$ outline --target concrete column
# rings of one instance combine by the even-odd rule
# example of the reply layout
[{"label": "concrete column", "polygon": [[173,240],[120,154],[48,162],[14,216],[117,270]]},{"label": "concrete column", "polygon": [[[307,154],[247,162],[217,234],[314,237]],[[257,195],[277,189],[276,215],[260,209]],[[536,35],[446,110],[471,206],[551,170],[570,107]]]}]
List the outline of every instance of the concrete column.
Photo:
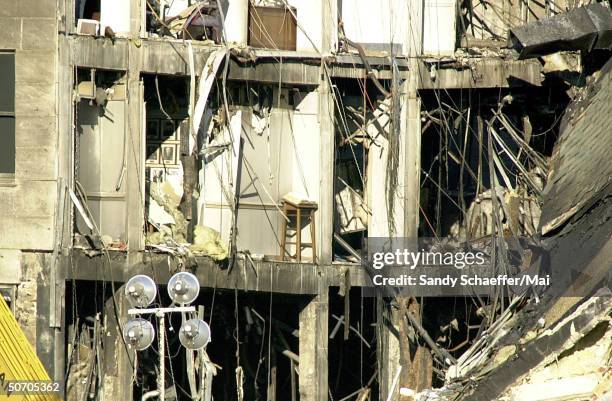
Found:
[{"label": "concrete column", "polygon": [[[400,142],[403,146],[402,152],[404,161],[403,196],[404,204],[404,215],[403,228],[404,236],[415,240],[418,236],[420,195],[421,151],[421,121],[420,117],[421,105],[421,101],[417,93],[417,78],[418,72],[411,70],[409,80],[403,87],[401,91],[401,117]],[[415,58],[415,68],[418,70],[417,62]]]},{"label": "concrete column", "polygon": [[225,17],[225,22],[224,26],[227,43],[247,44],[248,38],[248,28],[249,0],[229,0],[229,2]]},{"label": "concrete column", "polygon": [[55,369],[55,339],[54,330],[51,326],[49,309],[50,311],[51,303],[50,297],[51,289],[50,277],[51,275],[51,254],[41,253],[31,253],[24,257],[24,268],[30,269],[38,272],[36,279],[36,293],[35,297],[36,307],[36,354],[51,377],[54,377]]},{"label": "concrete column", "polygon": [[[420,62],[417,57],[422,53],[422,1],[410,2],[409,13],[411,24],[416,29],[410,30],[405,43],[410,59],[410,72],[409,79],[399,88],[400,114],[399,150],[400,154],[400,167],[403,174],[398,181],[402,189],[399,195],[403,214],[403,221],[396,221],[398,226],[397,236],[401,236],[412,239],[406,246],[417,248],[420,204],[421,144],[421,122],[420,118],[421,102],[418,96]],[[408,385],[410,374],[409,370],[414,369],[411,365],[408,340],[405,326],[401,327],[402,318],[398,312],[391,310],[379,299],[378,313],[381,332],[379,346],[379,360],[382,366],[380,398],[387,399],[392,392],[391,400],[399,400],[399,386]],[[401,365],[402,371],[398,383],[393,388],[393,381]],[[398,298],[396,302],[402,302],[406,300]]]},{"label": "concrete column", "polygon": [[420,85],[421,64],[418,57],[423,51],[423,14],[424,0],[409,2],[408,8],[409,22],[414,29],[408,30],[405,40],[407,45],[410,65],[409,78],[401,87],[401,130],[400,135],[405,139],[403,152],[405,157],[404,197],[405,201],[404,228],[404,236],[411,238],[417,238],[418,232],[420,196],[421,150],[421,121],[420,117],[421,107],[421,102],[418,96],[418,89]]},{"label": "concrete column", "polygon": [[412,57],[422,54],[423,44],[423,18],[424,0],[419,0],[413,1],[406,2],[408,17],[408,26],[411,28],[406,30],[406,35],[403,48],[404,48],[404,53]]},{"label": "concrete column", "polygon": [[317,217],[316,222],[317,228],[316,232],[317,250],[317,257],[318,263],[322,265],[331,264],[332,260],[333,222],[334,209],[333,211],[334,161],[335,134],[334,127],[334,104],[332,94],[332,90],[325,69],[322,67],[321,75],[322,79],[319,86],[319,114],[320,136],[320,155],[319,164],[320,184]]},{"label": "concrete column", "polygon": [[136,251],[144,249],[144,161],[144,155],[145,137],[143,128],[144,96],[142,83],[140,81],[140,70],[142,53],[141,49],[130,43],[129,52],[129,62],[127,74],[128,82],[127,120],[125,127],[127,168],[125,174],[127,211],[126,216],[127,240],[128,250]]},{"label": "concrete column", "polygon": [[309,302],[299,314],[299,392],[301,401],[328,401],[328,320],[329,316],[328,295],[328,286],[322,282],[318,295]]},{"label": "concrete column", "polygon": [[[390,309],[387,303],[381,298],[377,298],[377,315],[378,325],[377,348],[378,360],[381,367],[379,381],[379,400],[386,400],[392,388],[393,380],[400,365],[400,346],[398,337],[399,329],[399,316]],[[396,387],[392,400],[399,400],[399,393]]]},{"label": "concrete column", "polygon": [[[75,104],[72,98],[74,83],[74,73],[73,68],[70,64],[70,45],[66,36],[60,34],[58,48],[58,64],[57,77],[58,87],[57,94],[58,116],[57,130],[58,134],[57,138],[58,160],[58,176],[63,178],[63,184],[70,188],[74,188],[74,141],[75,135],[73,127],[74,109]],[[61,242],[66,246],[71,243],[72,239],[73,223],[73,204],[68,200],[63,202],[64,209],[60,211],[64,216],[56,216],[56,222],[63,223]]]},{"label": "concrete column", "polygon": [[[104,321],[105,332],[101,334],[104,348],[103,386],[104,398],[108,400],[133,400],[131,378],[133,372],[132,363],[135,354],[132,350],[128,351],[123,341],[121,327],[128,319],[127,311],[129,308],[124,293],[124,286],[115,286],[115,298],[110,298],[105,302]],[[115,313],[115,300],[119,320],[122,324],[118,324],[117,317]]]},{"label": "concrete column", "polygon": [[129,3],[129,13],[130,11],[129,25],[130,37],[143,37],[146,29],[145,22],[145,16],[146,0],[126,0],[130,2]]},{"label": "concrete column", "polygon": [[338,38],[338,1],[322,1],[321,7],[322,17],[322,25],[321,52],[324,54],[329,54],[334,51],[336,51]]}]

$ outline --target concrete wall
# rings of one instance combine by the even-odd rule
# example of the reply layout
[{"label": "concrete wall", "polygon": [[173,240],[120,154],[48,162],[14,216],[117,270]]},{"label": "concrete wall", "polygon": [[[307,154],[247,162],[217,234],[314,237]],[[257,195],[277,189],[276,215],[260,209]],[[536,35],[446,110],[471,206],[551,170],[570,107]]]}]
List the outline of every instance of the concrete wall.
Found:
[{"label": "concrete wall", "polygon": [[[24,252],[12,250],[0,250],[0,287],[13,289],[14,296],[11,300],[11,306],[17,321],[29,342],[36,350],[37,355],[41,360],[50,375],[54,377],[56,365],[54,361],[56,350],[55,345],[54,330],[50,328],[51,324],[51,288],[49,284],[54,277],[51,273],[51,267],[53,263],[53,254],[48,252]],[[61,313],[63,304],[60,300],[55,306],[54,311]],[[58,349],[64,350],[59,342]],[[63,365],[59,369],[63,373]]]},{"label": "concrete wall", "polygon": [[57,33],[56,0],[0,0],[0,50],[15,50],[16,68],[16,169],[14,186],[0,186],[0,248],[49,250],[53,245],[54,208],[57,195],[57,121],[56,98]]}]

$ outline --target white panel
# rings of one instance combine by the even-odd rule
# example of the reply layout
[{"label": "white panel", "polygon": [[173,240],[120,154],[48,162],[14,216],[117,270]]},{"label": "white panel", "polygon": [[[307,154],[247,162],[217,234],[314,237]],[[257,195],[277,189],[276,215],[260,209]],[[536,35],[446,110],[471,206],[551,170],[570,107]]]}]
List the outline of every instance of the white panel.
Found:
[{"label": "white panel", "polygon": [[423,51],[425,55],[440,56],[448,56],[453,54],[455,50],[456,36],[456,8],[455,1],[449,0],[425,0],[424,15]]},{"label": "white panel", "polygon": [[[292,150],[293,160],[292,191],[302,195],[306,197],[310,200],[318,202],[320,182],[319,162],[320,152],[320,128],[317,114],[306,113],[295,111],[293,118],[293,135],[295,142],[295,146]],[[318,98],[318,92],[310,92],[305,101],[308,102],[311,97]]]},{"label": "white panel", "polygon": [[354,42],[365,44],[366,49],[377,49],[389,52],[391,42],[397,45],[401,48],[405,41],[407,31],[412,28],[409,22],[409,7],[405,0],[342,0],[342,19],[346,36]]},{"label": "white panel", "polygon": [[234,42],[240,44],[247,44],[248,36],[248,0],[229,0],[229,3],[225,18],[225,32],[227,41],[231,43]]},{"label": "white panel", "polygon": [[108,26],[117,34],[129,34],[130,30],[130,1],[122,0],[103,0],[101,3],[101,11],[100,22],[103,27]]},{"label": "white panel", "polygon": [[[320,204],[320,159],[321,155],[320,142],[320,127],[318,115],[319,105],[319,94],[316,90],[308,93],[297,103],[292,125],[295,142],[295,147],[292,151],[293,158],[292,191]],[[301,239],[302,243],[311,243],[310,224],[302,228]],[[312,248],[303,248],[302,253],[303,260],[309,260],[312,256]],[[295,246],[291,246],[290,252],[295,254]]]},{"label": "white panel", "polygon": [[[296,51],[303,51],[314,52],[313,43],[320,52],[322,49],[322,33],[323,29],[322,24],[322,0],[289,0],[289,4],[297,9],[297,21],[298,25],[297,30]],[[304,32],[300,27],[304,29]]]},{"label": "white panel", "polygon": [[[85,100],[78,103],[77,124],[79,131],[79,181],[83,186],[88,198],[88,205],[102,234],[109,235],[114,239],[125,240],[125,202],[124,193],[125,179],[121,188],[117,192],[116,187],[123,167],[122,160],[125,137],[125,101],[109,101],[106,105],[103,116],[99,116],[99,107],[94,105],[90,106]],[[78,217],[77,225],[84,234],[88,232]]]}]

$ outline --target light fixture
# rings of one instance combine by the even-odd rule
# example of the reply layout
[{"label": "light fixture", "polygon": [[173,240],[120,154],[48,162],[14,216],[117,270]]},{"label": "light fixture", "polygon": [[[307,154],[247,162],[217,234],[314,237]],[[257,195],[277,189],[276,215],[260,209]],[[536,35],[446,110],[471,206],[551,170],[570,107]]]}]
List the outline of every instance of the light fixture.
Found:
[{"label": "light fixture", "polygon": [[123,329],[123,337],[126,343],[135,349],[141,351],[149,347],[152,343],[155,336],[155,332],[152,324],[147,320],[140,318],[135,318],[137,319],[130,320],[126,323]]},{"label": "light fixture", "polygon": [[[159,401],[165,401],[166,329],[166,314],[177,313],[194,313],[196,310],[194,306],[187,306],[197,298],[200,288],[198,280],[193,274],[186,272],[180,272],[171,277],[168,284],[168,293],[174,304],[167,307],[159,307],[147,308],[156,297],[157,289],[154,282],[150,277],[143,275],[134,276],[126,284],[125,295],[132,308],[126,312],[131,316],[154,315],[158,320],[159,333],[158,340],[159,371],[157,380]],[[151,345],[155,336],[153,325],[147,320],[138,317],[127,321],[123,329],[123,337],[126,343],[137,351],[142,351]],[[210,328],[205,322],[199,319],[192,319],[185,322],[179,331],[179,339],[182,345],[189,349],[201,349],[210,341]]]},{"label": "light fixture", "polygon": [[182,326],[179,332],[179,340],[184,347],[188,349],[199,349],[205,347],[210,340],[210,329],[207,323],[199,319],[192,319],[185,322]]},{"label": "light fixture", "polygon": [[199,293],[200,286],[196,276],[188,272],[178,272],[169,279],[167,290],[172,301],[178,304],[190,304],[196,299]]},{"label": "light fixture", "polygon": [[154,281],[149,277],[145,275],[136,275],[127,282],[125,286],[125,293],[128,303],[133,307],[138,307],[143,308],[148,306],[152,303],[156,296],[157,288]]}]

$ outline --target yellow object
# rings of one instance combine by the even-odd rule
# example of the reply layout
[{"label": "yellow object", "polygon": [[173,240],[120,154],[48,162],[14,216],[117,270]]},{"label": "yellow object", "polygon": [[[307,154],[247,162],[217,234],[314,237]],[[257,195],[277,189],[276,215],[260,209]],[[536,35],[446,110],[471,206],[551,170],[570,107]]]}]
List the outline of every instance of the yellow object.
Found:
[{"label": "yellow object", "polygon": [[13,394],[6,396],[6,389],[11,381],[29,381],[33,383],[47,381],[51,380],[40,360],[38,358],[33,348],[26,338],[19,325],[2,296],[0,296],[0,401],[59,401],[59,394],[48,393],[44,394],[40,393],[32,393],[25,395],[19,395]]}]

